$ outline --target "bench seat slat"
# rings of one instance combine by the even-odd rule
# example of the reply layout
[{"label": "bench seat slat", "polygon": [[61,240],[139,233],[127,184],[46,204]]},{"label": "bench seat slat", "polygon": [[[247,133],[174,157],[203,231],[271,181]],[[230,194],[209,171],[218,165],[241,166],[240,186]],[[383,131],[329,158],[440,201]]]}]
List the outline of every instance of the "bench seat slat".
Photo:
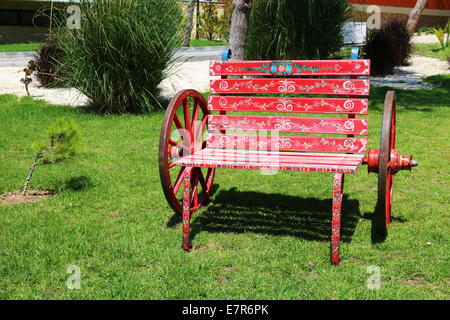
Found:
[{"label": "bench seat slat", "polygon": [[[314,157],[321,158],[319,157],[329,158],[333,158],[337,157],[341,159],[356,159],[358,160],[364,157],[360,154],[351,154],[343,153],[339,154],[333,153],[321,153],[299,152],[277,152],[283,154],[283,156],[298,157]],[[258,155],[265,156],[272,155],[278,151],[262,150],[241,150],[219,149],[206,148],[201,150],[202,154],[218,154],[225,153],[229,154],[234,153],[243,153],[251,155]],[[196,152],[195,154],[200,154]]]},{"label": "bench seat slat", "polygon": [[268,76],[272,75],[276,76],[285,75],[293,76],[314,75],[368,75],[370,72],[370,60],[304,60],[302,61],[299,60],[295,61],[210,61],[210,76],[236,76],[240,75],[253,76]]},{"label": "bench seat slat", "polygon": [[362,162],[364,156],[360,155],[360,157],[355,159],[346,158],[344,153],[343,158],[328,157],[324,156],[316,157],[320,154],[310,153],[305,153],[300,156],[284,156],[284,153],[277,152],[267,153],[264,157],[244,158],[245,152],[240,153],[235,150],[226,150],[227,153],[218,154],[211,153],[210,149],[204,149],[194,154],[173,161],[174,165],[185,166],[223,168],[248,169],[258,169],[281,170],[291,171],[332,172],[356,173]]},{"label": "bench seat slat", "polygon": [[234,111],[257,112],[279,112],[302,113],[322,113],[345,114],[367,114],[368,110],[368,99],[324,98],[295,98],[273,97],[256,97],[222,96],[209,96],[208,109],[211,111]]},{"label": "bench seat slat", "polygon": [[297,79],[299,78],[285,79],[278,78],[270,79],[259,79],[232,79],[210,80],[210,92],[213,94],[320,94],[364,96],[369,95],[370,87],[370,80],[350,79]]},{"label": "bench seat slat", "polygon": [[251,155],[244,153],[240,154],[236,153],[212,154],[204,154],[200,156],[194,157],[191,159],[200,160],[208,160],[231,161],[265,162],[277,163],[281,162],[286,165],[289,164],[293,165],[300,164],[330,164],[330,161],[334,161],[332,162],[339,165],[358,165],[362,162],[357,159],[352,159],[325,157],[300,157],[284,156],[281,151],[278,156],[270,155],[263,156],[259,155]]},{"label": "bench seat slat", "polygon": [[310,133],[337,134],[346,134],[367,135],[368,131],[368,119],[329,118],[313,117],[312,118],[304,117],[259,116],[222,115],[208,115],[208,129],[213,130],[255,131],[274,131],[287,132]]},{"label": "bench seat slat", "polygon": [[264,150],[277,149],[281,151],[302,151],[337,152],[366,153],[367,139],[363,138],[324,137],[296,136],[283,136],[259,135],[227,134],[208,133],[207,138],[207,147],[212,148],[239,149],[262,149]]}]

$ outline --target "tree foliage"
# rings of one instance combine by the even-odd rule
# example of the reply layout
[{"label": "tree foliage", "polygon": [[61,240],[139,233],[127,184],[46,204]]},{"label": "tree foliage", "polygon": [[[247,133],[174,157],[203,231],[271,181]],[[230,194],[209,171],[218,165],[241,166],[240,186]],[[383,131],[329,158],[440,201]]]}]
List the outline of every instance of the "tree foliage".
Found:
[{"label": "tree foliage", "polygon": [[203,12],[199,17],[199,34],[201,38],[207,39],[211,41],[215,39],[218,33],[219,29],[219,20],[217,8],[217,4],[210,1],[202,4]]}]

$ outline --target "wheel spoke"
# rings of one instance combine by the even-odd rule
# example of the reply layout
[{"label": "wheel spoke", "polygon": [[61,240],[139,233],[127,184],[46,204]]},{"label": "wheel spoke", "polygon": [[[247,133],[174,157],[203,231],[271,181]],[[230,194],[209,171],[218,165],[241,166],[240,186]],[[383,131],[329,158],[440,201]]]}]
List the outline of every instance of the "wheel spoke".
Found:
[{"label": "wheel spoke", "polygon": [[191,203],[192,203],[194,208],[196,208],[198,205],[198,190],[199,174],[199,170],[202,170],[199,168],[194,168],[192,175],[192,188]]},{"label": "wheel spoke", "polygon": [[213,168],[209,168],[207,174],[206,180],[208,185],[211,185],[212,184],[212,180],[214,176],[214,170]]},{"label": "wheel spoke", "polygon": [[201,135],[203,132],[204,128],[205,128],[208,117],[209,116],[205,115],[202,120],[199,130],[197,133],[196,138],[195,136],[195,141],[201,141]]},{"label": "wheel spoke", "polygon": [[178,129],[180,129],[184,130],[184,128],[182,124],[177,115],[178,114],[174,114],[174,118],[173,119]]},{"label": "wheel spoke", "polygon": [[177,142],[170,139],[169,140],[169,144],[171,144],[173,146],[184,149],[188,151],[190,151],[189,147],[188,147],[181,142]]},{"label": "wheel spoke", "polygon": [[175,162],[172,162],[168,164],[168,168],[170,169],[176,166]]},{"label": "wheel spoke", "polygon": [[203,175],[203,173],[200,168],[199,171],[199,181],[202,187],[203,192],[207,192],[208,188],[207,184]]},{"label": "wheel spoke", "polygon": [[195,138],[197,134],[198,126],[197,124],[199,111],[199,100],[197,99],[195,99],[194,107],[193,111],[192,124],[192,136]]},{"label": "wheel spoke", "polygon": [[184,179],[185,173],[185,171],[186,167],[182,167],[176,180],[173,189],[175,195],[176,195]]},{"label": "wheel spoke", "polygon": [[191,132],[191,126],[189,110],[188,100],[187,98],[183,100],[183,108],[185,124],[185,127],[187,131]]}]

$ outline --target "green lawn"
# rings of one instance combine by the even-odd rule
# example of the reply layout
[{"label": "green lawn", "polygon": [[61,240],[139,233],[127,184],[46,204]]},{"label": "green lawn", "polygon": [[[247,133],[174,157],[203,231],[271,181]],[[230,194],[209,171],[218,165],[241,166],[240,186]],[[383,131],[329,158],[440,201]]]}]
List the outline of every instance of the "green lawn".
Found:
[{"label": "green lawn", "polygon": [[450,47],[448,47],[444,49],[442,49],[441,45],[437,43],[433,43],[435,44],[414,44],[413,47],[413,53],[443,60],[446,60],[449,56],[450,58]]},{"label": "green lawn", "polygon": [[[357,175],[347,175],[343,207],[342,265],[338,267],[329,264],[329,244],[331,215],[332,174],[281,172],[272,176],[260,176],[259,171],[222,169],[216,173],[215,190],[210,205],[195,214],[192,225],[194,252],[187,253],[181,250],[181,222],[168,206],[160,186],[157,156],[159,133],[163,112],[145,115],[99,116],[65,106],[52,106],[40,101],[8,95],[0,95],[0,193],[22,188],[34,155],[31,144],[47,125],[60,117],[72,118],[82,128],[87,151],[67,163],[38,167],[32,179],[30,189],[56,190],[58,196],[44,201],[14,206],[0,206],[0,299],[312,299],[449,299],[449,159],[450,76],[432,78],[443,86],[432,91],[414,91],[398,90],[397,147],[403,154],[412,154],[421,164],[411,172],[400,172],[395,178],[393,216],[389,236],[384,243],[371,244],[371,220],[377,197],[377,175],[368,175],[364,166]],[[372,88],[370,104],[370,125],[369,148],[379,148],[383,96],[387,89]],[[65,269],[72,264],[80,266],[82,279],[80,290],[69,290],[65,284],[69,276]],[[382,276],[381,290],[369,290],[366,286],[368,266],[379,266]]]},{"label": "green lawn", "polygon": [[35,43],[30,42],[30,43],[9,44],[0,44],[0,52],[20,52],[33,51],[37,51],[39,48],[39,43]]},{"label": "green lawn", "polygon": [[190,41],[190,45],[191,47],[208,46],[227,46],[228,44],[227,42],[223,42],[214,40],[213,41],[205,40],[199,40],[193,39]]}]

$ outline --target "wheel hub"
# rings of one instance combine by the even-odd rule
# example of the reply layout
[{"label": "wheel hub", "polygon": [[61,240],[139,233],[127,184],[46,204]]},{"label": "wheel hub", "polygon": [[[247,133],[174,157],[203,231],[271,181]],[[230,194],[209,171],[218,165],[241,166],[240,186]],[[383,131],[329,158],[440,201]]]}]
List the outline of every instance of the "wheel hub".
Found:
[{"label": "wheel hub", "polygon": [[[411,168],[417,166],[419,162],[412,160],[412,156],[401,155],[396,149],[392,149],[390,156],[389,166],[391,169],[391,174],[395,174],[401,170],[411,170]],[[378,173],[378,169],[380,149],[369,149],[369,153],[367,158],[365,160],[368,166],[368,172]]]}]

